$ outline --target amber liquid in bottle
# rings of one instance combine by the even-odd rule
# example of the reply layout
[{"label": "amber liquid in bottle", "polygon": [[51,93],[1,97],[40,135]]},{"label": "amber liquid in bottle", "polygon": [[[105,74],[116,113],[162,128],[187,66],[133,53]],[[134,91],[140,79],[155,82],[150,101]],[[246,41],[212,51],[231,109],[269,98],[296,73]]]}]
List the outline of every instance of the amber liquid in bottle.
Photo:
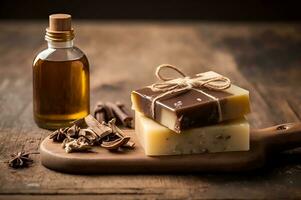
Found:
[{"label": "amber liquid in bottle", "polygon": [[51,129],[55,129],[61,127],[68,126],[70,122],[80,118],[82,118],[89,114],[89,68],[87,60],[85,56],[78,59],[69,61],[52,61],[39,59],[35,62],[33,70],[34,84],[34,117],[37,124],[41,127]]},{"label": "amber liquid in bottle", "polygon": [[48,43],[48,48],[39,53],[33,62],[33,106],[34,120],[39,127],[49,129],[56,129],[69,126],[72,121],[82,118],[88,115],[90,110],[89,85],[89,64],[87,58],[81,50],[73,46],[73,29],[70,28],[71,15],[52,15],[53,19],[52,23],[49,28],[61,28],[67,24],[67,29],[62,31],[54,30],[56,31],[47,30],[46,39]]}]

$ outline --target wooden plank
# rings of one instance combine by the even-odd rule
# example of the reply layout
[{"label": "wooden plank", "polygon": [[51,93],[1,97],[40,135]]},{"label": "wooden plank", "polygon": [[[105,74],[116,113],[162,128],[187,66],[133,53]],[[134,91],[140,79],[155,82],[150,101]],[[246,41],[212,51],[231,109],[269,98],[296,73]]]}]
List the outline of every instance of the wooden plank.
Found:
[{"label": "wooden plank", "polygon": [[[121,173],[119,174],[142,173],[146,174],[153,173],[178,173],[213,172],[245,172],[257,169],[262,168],[271,155],[280,151],[289,150],[301,146],[301,123],[289,123],[259,130],[251,130],[250,135],[250,147],[249,151],[211,153],[199,155],[168,156],[160,157],[149,157],[145,156],[144,151],[137,138],[133,130],[124,130],[125,134],[131,136],[133,141],[136,142],[135,149],[122,151],[118,153],[114,152],[110,152],[102,148],[98,147],[93,148],[91,153],[86,154],[80,153],[76,153],[66,154],[61,144],[55,143],[48,137],[41,142],[40,149],[41,163],[48,168],[58,171],[67,173],[84,174],[108,174]],[[277,129],[284,126],[288,128],[284,130]],[[137,134],[142,134],[138,132]]]},{"label": "wooden plank", "polygon": [[[300,25],[288,24],[228,24],[193,22],[182,23],[168,22],[162,23],[148,22],[85,22],[75,23],[76,43],[89,57],[91,68],[91,107],[97,100],[110,101],[121,100],[130,106],[129,91],[155,81],[154,70],[157,65],[167,62],[182,67],[188,75],[211,69],[227,75],[237,84],[251,90],[251,96],[253,113],[248,116],[253,127],[262,127],[289,121],[299,121],[301,110],[300,93],[296,92],[296,88],[300,87],[300,72],[301,42]],[[54,194],[61,194],[65,198],[75,197],[71,194],[83,194],[83,196],[93,194],[106,198],[168,198],[180,199],[185,198],[279,198],[291,197],[300,198],[301,177],[300,154],[298,150],[293,153],[278,155],[265,170],[248,174],[208,174],[126,175],[79,176],[53,172],[41,166],[39,162],[39,155],[33,155],[35,162],[31,168],[19,170],[9,169],[4,161],[8,158],[10,153],[23,149],[36,151],[40,142],[49,132],[36,127],[32,118],[31,64],[34,54],[46,46],[43,36],[47,22],[0,22],[0,62],[0,160],[0,194],[13,194],[12,198],[19,198],[18,194],[25,194],[24,198],[36,198],[45,193],[47,198],[52,198]],[[8,195],[0,196],[6,199]]]}]

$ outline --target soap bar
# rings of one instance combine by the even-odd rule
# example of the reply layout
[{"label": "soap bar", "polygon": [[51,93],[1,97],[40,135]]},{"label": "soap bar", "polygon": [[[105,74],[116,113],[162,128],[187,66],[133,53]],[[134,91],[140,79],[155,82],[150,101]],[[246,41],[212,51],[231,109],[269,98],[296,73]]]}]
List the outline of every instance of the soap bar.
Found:
[{"label": "soap bar", "polygon": [[196,128],[186,130],[179,134],[159,124],[153,120],[144,116],[144,115],[138,112],[135,112],[135,131],[145,151],[145,154],[149,156],[172,155],[193,154],[197,154],[215,152],[241,151],[245,151],[249,150],[249,124],[245,118],[242,118],[215,125]]},{"label": "soap bar", "polygon": [[[182,130],[191,128],[219,123],[223,121],[239,118],[250,112],[249,97],[249,92],[246,90],[232,84],[229,88],[221,91],[211,90],[206,88],[198,89],[193,88],[181,93],[158,99],[155,103],[155,108],[153,111],[151,105],[154,98],[163,93],[160,92],[155,92],[149,87],[145,87],[131,92],[132,105],[133,109],[144,114],[144,115],[153,119],[159,123],[180,134]],[[215,76],[220,74],[211,71],[203,74]]]}]

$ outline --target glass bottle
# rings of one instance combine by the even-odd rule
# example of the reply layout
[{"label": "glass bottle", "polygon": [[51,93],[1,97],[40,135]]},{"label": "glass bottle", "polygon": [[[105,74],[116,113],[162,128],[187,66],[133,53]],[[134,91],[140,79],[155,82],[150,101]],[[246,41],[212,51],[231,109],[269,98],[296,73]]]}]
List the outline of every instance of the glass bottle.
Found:
[{"label": "glass bottle", "polygon": [[66,14],[55,14],[49,16],[49,28],[46,29],[46,34],[45,38],[48,43],[48,48],[39,53],[33,61],[33,106],[34,120],[39,127],[49,129],[54,129],[69,126],[72,121],[82,118],[89,114],[90,107],[89,103],[90,99],[89,95],[89,65],[86,55],[78,48],[73,46],[74,32],[71,26],[71,16]]}]

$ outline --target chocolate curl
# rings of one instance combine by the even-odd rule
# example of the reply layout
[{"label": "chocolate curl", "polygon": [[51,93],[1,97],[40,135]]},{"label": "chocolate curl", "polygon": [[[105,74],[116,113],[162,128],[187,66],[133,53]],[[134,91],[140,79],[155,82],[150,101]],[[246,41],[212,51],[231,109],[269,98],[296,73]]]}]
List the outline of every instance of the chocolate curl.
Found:
[{"label": "chocolate curl", "polygon": [[131,113],[126,107],[124,104],[118,101],[117,100],[116,104],[123,112],[129,116],[133,117],[131,115]]},{"label": "chocolate curl", "polygon": [[97,121],[102,122],[106,120],[105,109],[105,104],[102,102],[98,102],[95,108],[94,113],[94,117]]},{"label": "chocolate curl", "polygon": [[106,104],[108,103],[98,102],[95,108],[94,113],[94,118],[98,120],[97,121],[101,122],[105,122],[111,120],[113,117],[114,119],[114,114],[112,110],[112,108],[109,108],[111,107]]},{"label": "chocolate curl", "polygon": [[129,142],[130,138],[129,136],[124,136],[126,137],[119,138],[116,140],[107,142],[103,142],[101,143],[101,147],[102,147],[109,150],[114,150],[118,149],[118,148],[123,146]]},{"label": "chocolate curl", "polygon": [[109,121],[114,118],[114,114],[112,109],[110,105],[110,103],[105,103],[104,106],[105,111],[106,115],[106,120]]},{"label": "chocolate curl", "polygon": [[123,145],[123,147],[131,149],[135,148],[135,143],[130,141],[127,142],[127,143]]},{"label": "chocolate curl", "polygon": [[[117,127],[115,123],[116,123],[116,119],[114,118],[107,123],[107,124],[111,129],[113,134],[114,133],[117,138],[117,139],[110,140],[108,137],[109,140],[107,141],[102,141],[101,146],[109,150],[115,150],[119,148],[120,147],[122,147],[129,143],[129,141],[131,138],[131,137],[124,135],[123,131]],[[134,148],[134,145],[136,145],[132,142],[131,141],[129,145],[127,145],[127,148]],[[114,104],[115,106],[117,105],[115,104]]]},{"label": "chocolate curl", "polygon": [[131,118],[131,120],[128,127],[130,128],[134,128],[133,119],[132,112],[128,110],[126,106],[122,103],[118,101],[117,100],[116,104],[123,112]]},{"label": "chocolate curl", "polygon": [[133,117],[130,116],[127,112],[122,109],[122,106],[124,109],[124,105],[122,104],[116,104],[109,102],[105,104],[107,105],[111,108],[116,117],[121,121],[124,126],[129,127],[131,128],[132,126]]}]

